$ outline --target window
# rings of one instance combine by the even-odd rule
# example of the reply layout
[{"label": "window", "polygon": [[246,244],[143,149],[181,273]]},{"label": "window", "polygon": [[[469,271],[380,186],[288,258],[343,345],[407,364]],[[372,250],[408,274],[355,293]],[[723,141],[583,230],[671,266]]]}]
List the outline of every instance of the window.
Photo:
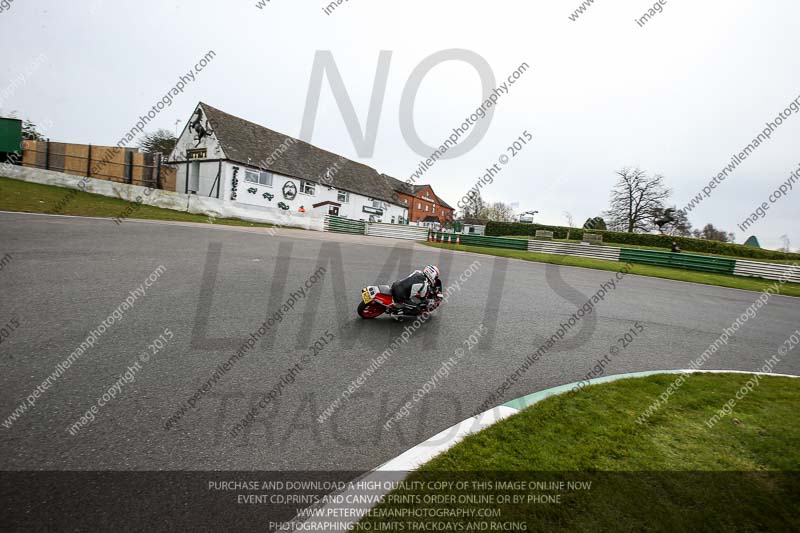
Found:
[{"label": "window", "polygon": [[273,184],[273,176],[271,173],[267,172],[259,172],[259,184],[262,185],[271,187]]},{"label": "window", "polygon": [[268,172],[261,172],[249,170],[245,170],[245,181],[247,182],[271,187],[273,183],[273,175]]},{"label": "window", "polygon": [[312,196],[315,194],[315,183],[308,181],[301,181],[301,186],[300,190],[301,194],[304,194]]},{"label": "window", "polygon": [[418,209],[422,209],[422,204],[418,202]]},{"label": "window", "polygon": [[245,180],[246,182],[258,184],[259,180],[259,177],[258,172],[253,171],[249,170],[245,170]]},{"label": "window", "polygon": [[424,210],[426,211],[424,212],[428,212],[429,210],[429,206],[426,205]]},{"label": "window", "polygon": [[341,203],[349,203],[349,193],[345,191],[338,191],[338,202]]}]

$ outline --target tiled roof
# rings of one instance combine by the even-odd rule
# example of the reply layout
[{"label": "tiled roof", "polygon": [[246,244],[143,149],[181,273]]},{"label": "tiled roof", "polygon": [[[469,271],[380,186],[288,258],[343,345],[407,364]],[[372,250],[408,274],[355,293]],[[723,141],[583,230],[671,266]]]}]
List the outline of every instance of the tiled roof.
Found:
[{"label": "tiled roof", "polygon": [[[385,175],[384,176],[392,189],[415,197],[419,192],[429,186],[424,184],[418,185],[410,185],[405,182],[389,176]],[[449,209],[454,210],[454,208],[448,204],[440,197],[434,193],[437,203]]]},{"label": "tiled roof", "polygon": [[483,219],[468,217],[466,217],[459,220],[458,221],[468,225],[485,225],[488,223],[488,219]]},{"label": "tiled roof", "polygon": [[454,210],[454,208],[445,202],[442,198],[437,195],[436,196],[439,204],[440,204],[446,208],[451,209],[449,210]]},{"label": "tiled roof", "polygon": [[393,177],[383,174],[383,176],[388,183],[391,189],[405,194],[413,195],[412,187],[405,182]]},{"label": "tiled roof", "polygon": [[291,177],[320,183],[327,173],[338,164],[340,169],[333,174],[330,184],[336,188],[398,205],[392,198],[393,190],[383,176],[370,167],[324,150],[310,144],[224,112],[201,102],[200,105],[213,126],[214,132],[225,153],[230,159],[243,164],[258,167],[280,147],[288,147],[284,153],[276,158],[266,169]]}]

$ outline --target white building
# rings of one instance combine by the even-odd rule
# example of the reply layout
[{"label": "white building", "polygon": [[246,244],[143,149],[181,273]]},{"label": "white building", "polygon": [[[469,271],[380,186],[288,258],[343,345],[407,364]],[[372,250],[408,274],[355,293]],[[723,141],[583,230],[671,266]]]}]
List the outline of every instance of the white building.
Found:
[{"label": "white building", "polygon": [[275,209],[277,215],[288,213],[319,217],[329,213],[355,220],[405,224],[408,218],[406,207],[392,200],[393,191],[386,179],[371,167],[352,161],[309,144],[221,111],[201,102],[184,128],[169,161],[177,166],[176,191]]}]

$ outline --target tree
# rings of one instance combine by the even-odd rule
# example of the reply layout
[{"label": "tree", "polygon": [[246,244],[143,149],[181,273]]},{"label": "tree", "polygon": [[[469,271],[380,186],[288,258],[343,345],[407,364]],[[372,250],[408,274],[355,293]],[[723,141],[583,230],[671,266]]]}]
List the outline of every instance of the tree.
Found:
[{"label": "tree", "polygon": [[463,214],[463,218],[479,218],[482,212],[486,207],[479,190],[477,191],[471,191],[464,203]]},{"label": "tree", "polygon": [[494,202],[483,208],[478,217],[479,218],[500,222],[513,222],[515,219],[514,209],[508,204],[501,202]]},{"label": "tree", "polygon": [[787,234],[785,234],[780,236],[781,242],[782,240],[783,246],[778,250],[786,253],[790,253],[791,251],[791,246],[790,248],[791,243],[789,238]]},{"label": "tree", "polygon": [[611,201],[610,208],[606,213],[611,229],[632,233],[636,231],[650,231],[653,226],[653,215],[655,210],[663,207],[664,202],[669,198],[671,191],[665,186],[663,176],[659,175],[649,177],[646,172],[638,168],[631,169],[626,167],[616,172],[619,178],[611,193]]},{"label": "tree", "polygon": [[607,225],[605,221],[602,217],[598,216],[596,217],[587,219],[583,226],[584,229],[597,230],[607,230]]},{"label": "tree", "polygon": [[710,240],[724,242],[733,242],[735,239],[735,234],[726,232],[715,227],[710,222],[704,226],[702,230],[695,229],[692,233],[692,236],[699,239]]},{"label": "tree", "polygon": [[163,153],[167,158],[173,150],[178,140],[173,133],[166,129],[159,129],[154,132],[145,133],[138,143],[139,148],[146,153],[154,154],[155,153]]},{"label": "tree", "polygon": [[668,208],[657,208],[653,210],[653,217],[655,226],[658,227],[660,233],[666,235],[687,237],[692,235],[692,225],[684,211],[678,209],[674,206]]},{"label": "tree", "polygon": [[569,229],[568,230],[566,240],[570,240],[571,229],[574,228],[574,219],[573,215],[569,212],[564,210],[563,214],[565,217],[567,221]]},{"label": "tree", "polygon": [[45,136],[38,131],[38,126],[34,123],[27,120],[22,120],[22,137],[24,140],[45,141]]}]

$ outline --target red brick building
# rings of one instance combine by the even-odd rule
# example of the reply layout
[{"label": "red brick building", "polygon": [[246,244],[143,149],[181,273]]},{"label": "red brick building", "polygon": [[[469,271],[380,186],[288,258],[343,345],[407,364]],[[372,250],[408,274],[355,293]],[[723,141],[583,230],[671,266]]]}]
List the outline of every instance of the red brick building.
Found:
[{"label": "red brick building", "polygon": [[436,195],[430,185],[411,185],[391,177],[385,176],[390,185],[397,195],[400,203],[408,207],[408,220],[410,224],[432,227],[444,226],[452,223],[454,216],[454,208]]}]

